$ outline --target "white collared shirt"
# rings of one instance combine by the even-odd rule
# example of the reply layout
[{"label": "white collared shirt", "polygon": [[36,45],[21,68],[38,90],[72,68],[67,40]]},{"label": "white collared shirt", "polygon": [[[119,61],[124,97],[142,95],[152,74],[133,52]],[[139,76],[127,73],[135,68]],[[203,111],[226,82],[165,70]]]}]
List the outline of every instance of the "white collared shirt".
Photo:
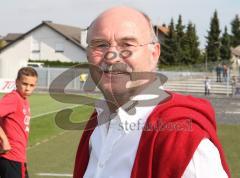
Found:
[{"label": "white collared shirt", "polygon": [[[148,117],[156,105],[148,106],[135,106],[136,110],[135,114],[130,115],[121,108],[118,109],[117,114],[111,115],[110,116],[108,108],[104,102],[98,103],[98,105],[102,108],[96,107],[99,124],[103,119],[105,122],[98,125],[94,130],[91,136],[89,145],[90,155],[88,166],[84,175],[84,178],[130,178],[140,138],[142,133],[142,129]],[[183,178],[226,178],[228,177],[222,166],[218,150],[209,139],[203,139],[196,150],[182,177]],[[106,118],[114,118],[109,121],[111,122],[106,122]]]}]

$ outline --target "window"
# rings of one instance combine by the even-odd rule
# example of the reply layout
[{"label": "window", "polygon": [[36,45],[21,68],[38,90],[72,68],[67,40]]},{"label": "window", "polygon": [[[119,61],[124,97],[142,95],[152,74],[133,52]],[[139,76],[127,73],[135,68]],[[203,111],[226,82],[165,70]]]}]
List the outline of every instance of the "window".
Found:
[{"label": "window", "polygon": [[62,43],[56,43],[55,48],[55,52],[64,52],[64,44]]}]

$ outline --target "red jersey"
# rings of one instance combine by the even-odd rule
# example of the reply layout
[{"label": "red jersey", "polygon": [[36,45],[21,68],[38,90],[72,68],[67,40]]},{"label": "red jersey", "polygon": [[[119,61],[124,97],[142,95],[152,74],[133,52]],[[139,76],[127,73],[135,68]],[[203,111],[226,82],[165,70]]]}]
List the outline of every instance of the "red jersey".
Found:
[{"label": "red jersey", "polygon": [[0,157],[3,157],[10,160],[21,162],[26,162],[26,151],[29,133],[30,115],[30,110],[29,103],[27,99],[22,97],[21,96],[17,91],[13,91],[10,93],[5,95],[0,102],[0,124],[4,131],[7,137],[12,148],[10,151],[4,154],[0,154]]}]

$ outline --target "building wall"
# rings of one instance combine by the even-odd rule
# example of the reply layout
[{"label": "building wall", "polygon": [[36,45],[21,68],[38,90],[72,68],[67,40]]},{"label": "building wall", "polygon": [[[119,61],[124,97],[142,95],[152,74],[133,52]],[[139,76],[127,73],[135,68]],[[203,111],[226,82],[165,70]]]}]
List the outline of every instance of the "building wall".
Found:
[{"label": "building wall", "polygon": [[234,55],[233,53],[231,61],[232,63],[232,75],[235,76],[240,76],[240,56]]},{"label": "building wall", "polygon": [[22,67],[27,65],[27,62],[29,58],[30,51],[30,47],[31,41],[29,37],[27,37],[21,40],[20,40],[4,50],[0,53],[0,78],[2,78],[15,79],[17,74],[18,69]]},{"label": "building wall", "polygon": [[[86,62],[86,58],[85,51],[81,49],[71,42],[56,32],[46,26],[42,26],[25,37],[25,38],[18,41],[7,48],[0,53],[0,78],[15,79],[17,74],[18,69],[24,66],[26,66],[29,59],[38,60],[49,60],[53,61],[58,60],[66,62],[74,61],[75,62]],[[56,52],[55,50],[57,45],[61,52]]]},{"label": "building wall", "polygon": [[[58,60],[68,62],[74,61],[79,62],[86,62],[86,56],[84,51],[68,40],[67,40],[61,35],[50,29],[46,26],[44,26],[35,31],[31,34],[32,39],[30,40],[32,41],[31,46],[32,50],[30,58],[34,60],[48,60],[53,61]],[[39,47],[39,53],[35,52],[33,52],[34,48],[34,44],[35,44],[38,43]],[[55,51],[56,47],[56,45],[60,45],[63,50],[63,52],[57,52]]]}]

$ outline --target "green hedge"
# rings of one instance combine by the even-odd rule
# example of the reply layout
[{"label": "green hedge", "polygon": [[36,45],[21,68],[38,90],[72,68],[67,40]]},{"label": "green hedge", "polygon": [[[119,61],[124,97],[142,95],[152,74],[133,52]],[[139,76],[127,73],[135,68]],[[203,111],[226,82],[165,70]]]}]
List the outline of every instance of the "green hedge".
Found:
[{"label": "green hedge", "polygon": [[64,62],[57,60],[57,61],[41,60],[33,60],[29,59],[28,62],[39,62],[44,64],[44,66],[49,67],[71,67],[75,66],[81,68],[88,68],[88,64],[87,62],[83,63],[75,62]]}]

